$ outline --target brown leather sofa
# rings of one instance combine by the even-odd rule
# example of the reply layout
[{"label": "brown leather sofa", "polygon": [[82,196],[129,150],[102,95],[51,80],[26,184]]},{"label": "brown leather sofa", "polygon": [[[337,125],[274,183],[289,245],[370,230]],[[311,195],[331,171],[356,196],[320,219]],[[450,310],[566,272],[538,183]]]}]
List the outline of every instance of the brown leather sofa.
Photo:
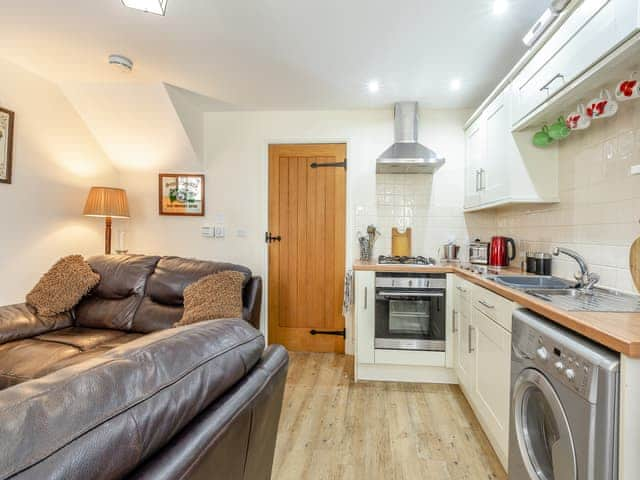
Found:
[{"label": "brown leather sofa", "polygon": [[[0,479],[220,479],[265,480],[270,478],[288,361],[286,350],[278,345],[265,349],[264,337],[259,331],[261,280],[244,267],[235,265],[167,257],[137,256],[104,256],[88,259],[93,269],[101,275],[100,283],[73,311],[53,317],[40,317],[26,304],[0,307]],[[231,269],[246,273],[243,319],[214,320],[178,328],[170,328],[182,316],[184,287],[205,275]]]}]

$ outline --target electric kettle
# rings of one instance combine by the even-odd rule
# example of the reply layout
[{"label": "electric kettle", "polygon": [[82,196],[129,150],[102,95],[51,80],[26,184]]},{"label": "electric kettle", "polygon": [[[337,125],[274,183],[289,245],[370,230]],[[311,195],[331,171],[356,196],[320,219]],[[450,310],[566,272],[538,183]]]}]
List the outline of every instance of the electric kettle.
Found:
[{"label": "electric kettle", "polygon": [[[494,236],[491,240],[489,251],[489,266],[505,267],[509,266],[509,263],[516,258],[516,247],[514,239],[507,237]],[[509,254],[509,245],[511,245],[511,254]]]}]

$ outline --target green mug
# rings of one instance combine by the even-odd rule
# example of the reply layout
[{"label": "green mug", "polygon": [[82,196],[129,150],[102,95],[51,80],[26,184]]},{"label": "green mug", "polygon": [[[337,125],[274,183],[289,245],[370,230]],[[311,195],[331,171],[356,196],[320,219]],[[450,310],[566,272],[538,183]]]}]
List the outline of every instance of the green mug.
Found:
[{"label": "green mug", "polygon": [[570,135],[571,131],[568,127],[564,118],[560,117],[556,123],[551,126],[548,130],[548,134],[552,139],[559,140],[566,138]]},{"label": "green mug", "polygon": [[549,128],[546,124],[542,129],[533,136],[533,144],[538,147],[545,147],[551,144],[554,140],[549,134]]}]

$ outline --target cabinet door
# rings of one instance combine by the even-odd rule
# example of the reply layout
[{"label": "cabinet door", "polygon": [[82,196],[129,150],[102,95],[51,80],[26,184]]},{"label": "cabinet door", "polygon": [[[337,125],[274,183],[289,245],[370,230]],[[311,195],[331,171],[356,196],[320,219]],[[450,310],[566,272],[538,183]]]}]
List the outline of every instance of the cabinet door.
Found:
[{"label": "cabinet door", "polygon": [[475,378],[474,403],[488,430],[488,435],[497,451],[500,458],[505,458],[508,451],[510,391],[510,354],[511,334],[475,308],[472,308],[472,321],[476,331],[476,371]]},{"label": "cabinet door", "polygon": [[484,125],[484,116],[482,116],[468,128],[465,133],[466,143],[465,186],[465,208],[472,208],[480,205],[480,170],[486,156],[486,147]]},{"label": "cabinet door", "polygon": [[512,140],[511,135],[509,107],[508,101],[510,91],[507,87],[486,109],[486,158],[484,164],[480,165],[480,177],[481,205],[499,201],[507,197],[509,192],[509,156],[511,152]]},{"label": "cabinet door", "polygon": [[375,272],[369,271],[357,271],[355,274],[355,315],[356,363],[373,364],[374,360],[375,318]]},{"label": "cabinet door", "polygon": [[471,319],[469,315],[465,313],[464,309],[460,309],[457,313],[457,336],[458,350],[456,358],[456,370],[459,381],[468,393],[473,393],[474,387],[476,344],[475,346],[477,336]]}]

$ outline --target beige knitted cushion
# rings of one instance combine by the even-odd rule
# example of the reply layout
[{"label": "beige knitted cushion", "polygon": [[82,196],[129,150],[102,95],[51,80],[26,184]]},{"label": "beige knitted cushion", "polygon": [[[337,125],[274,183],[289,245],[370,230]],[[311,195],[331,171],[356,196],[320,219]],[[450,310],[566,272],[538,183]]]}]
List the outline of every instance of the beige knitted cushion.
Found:
[{"label": "beige knitted cushion", "polygon": [[174,325],[181,326],[208,320],[224,318],[242,318],[243,311],[242,290],[245,277],[243,273],[235,271],[225,271],[206,276],[185,288],[184,295],[184,312],[181,320]]},{"label": "beige knitted cushion", "polygon": [[53,316],[70,310],[78,304],[80,300],[100,282],[100,275],[94,272],[81,255],[70,255],[59,260],[42,277],[36,285],[26,297],[26,302],[36,309],[38,314],[44,316]]}]

